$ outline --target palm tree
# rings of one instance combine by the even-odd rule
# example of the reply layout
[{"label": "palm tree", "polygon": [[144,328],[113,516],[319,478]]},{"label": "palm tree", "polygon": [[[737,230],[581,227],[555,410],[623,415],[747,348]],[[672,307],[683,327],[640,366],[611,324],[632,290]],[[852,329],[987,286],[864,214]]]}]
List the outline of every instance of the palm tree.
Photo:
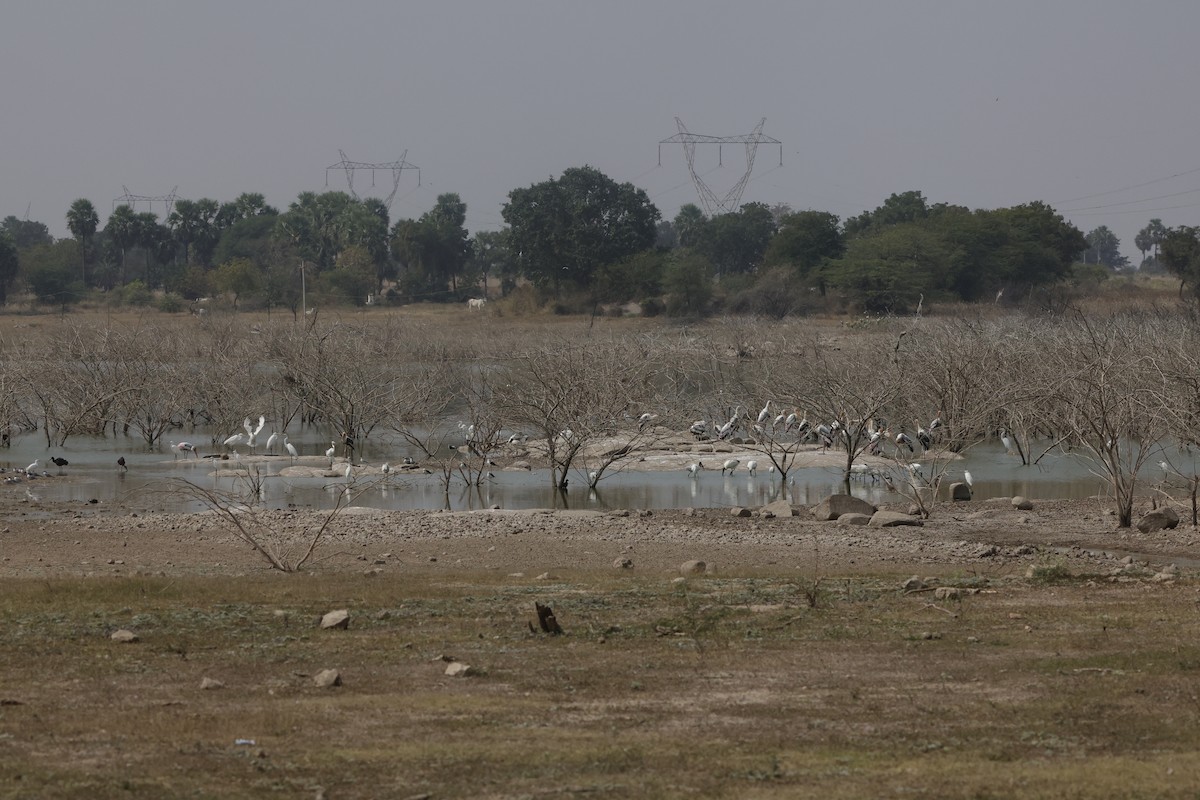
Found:
[{"label": "palm tree", "polygon": [[139,230],[139,224],[132,208],[127,205],[120,205],[111,213],[104,230],[112,243],[120,251],[120,275],[118,283],[124,285],[127,249],[136,242]]},{"label": "palm tree", "polygon": [[72,234],[80,242],[81,260],[81,273],[84,285],[87,285],[86,269],[87,261],[87,247],[88,241],[96,233],[99,221],[97,213],[92,203],[88,199],[80,198],[72,203],[66,215],[68,226]]}]

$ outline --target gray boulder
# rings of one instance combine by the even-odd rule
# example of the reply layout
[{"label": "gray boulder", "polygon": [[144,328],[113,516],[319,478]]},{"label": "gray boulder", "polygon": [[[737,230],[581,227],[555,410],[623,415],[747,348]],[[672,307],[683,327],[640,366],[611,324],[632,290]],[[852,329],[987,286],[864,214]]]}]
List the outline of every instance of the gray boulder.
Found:
[{"label": "gray boulder", "polygon": [[835,494],[829,496],[812,509],[812,514],[817,520],[824,521],[836,520],[844,514],[851,513],[874,514],[876,510],[875,506],[865,501],[850,495],[840,494]]},{"label": "gray boulder", "polygon": [[776,517],[788,517],[795,516],[797,512],[786,499],[780,499],[764,506],[761,510],[762,515],[772,514]]},{"label": "gray boulder", "polygon": [[321,618],[320,627],[323,629],[344,629],[348,628],[350,617],[348,610],[342,609],[328,612]]},{"label": "gray boulder", "polygon": [[871,515],[860,513],[852,512],[839,516],[836,521],[836,524],[845,526],[854,525],[860,526],[869,524],[871,519]]},{"label": "gray boulder", "polygon": [[1034,506],[1031,500],[1023,496],[1013,496],[1011,503],[1013,507],[1018,510],[1027,511],[1032,510]]},{"label": "gray boulder", "polygon": [[869,527],[923,526],[924,522],[921,518],[897,512],[887,511],[877,511],[872,516],[869,523]]},{"label": "gray boulder", "polygon": [[1178,514],[1173,508],[1163,507],[1149,512],[1138,522],[1137,527],[1140,532],[1147,533],[1165,529],[1173,529],[1178,526],[1180,519]]},{"label": "gray boulder", "polygon": [[970,486],[963,482],[956,482],[951,484],[950,489],[951,501],[968,501],[972,499],[972,491]]},{"label": "gray boulder", "polygon": [[707,571],[707,565],[704,561],[698,560],[690,560],[681,564],[679,572],[684,576],[705,574]]}]

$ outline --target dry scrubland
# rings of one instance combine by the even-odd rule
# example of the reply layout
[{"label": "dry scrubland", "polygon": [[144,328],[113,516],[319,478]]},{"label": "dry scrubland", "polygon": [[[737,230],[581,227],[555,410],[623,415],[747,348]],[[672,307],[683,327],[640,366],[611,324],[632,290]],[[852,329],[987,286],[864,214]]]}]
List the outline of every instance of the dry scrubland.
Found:
[{"label": "dry scrubland", "polygon": [[[575,423],[578,438],[623,435],[642,447],[659,437],[623,419],[653,409],[664,431],[741,406],[754,415],[766,398],[819,419],[882,416],[915,424],[942,409],[949,429],[937,446],[952,454],[1005,427],[1036,443],[1069,439],[1113,479],[1110,497],[1080,503],[1043,503],[1023,515],[1000,504],[949,504],[926,497],[921,528],[853,529],[800,517],[734,519],[726,510],[619,515],[527,512],[347,514],[337,518],[301,572],[274,570],[213,518],[47,507],[34,513],[12,493],[0,501],[0,795],[27,797],[803,797],[1194,797],[1200,785],[1196,546],[1185,481],[1123,484],[1140,451],[1186,432],[1197,401],[1197,326],[1186,312],[1149,306],[1132,312],[886,320],[867,323],[715,321],[688,328],[635,320],[523,320],[456,310],[405,310],[393,315],[321,317],[303,335],[287,319],[3,318],[7,422],[73,435],[147,417],[133,397],[158,398],[169,426],[182,407],[234,428],[255,407],[341,427],[335,388],[365,387],[353,402],[361,425],[370,385],[387,388],[368,435],[411,435],[448,413],[447,439],[464,418],[498,434],[519,424],[536,433],[538,413],[507,398],[564,387],[605,412],[543,419],[546,427]],[[86,368],[60,386],[48,365],[72,360],[121,376],[124,389],[87,405]],[[1176,530],[1144,534],[1118,525],[1153,504],[1177,504],[1185,521]],[[147,392],[165,370],[193,370],[184,396]],[[801,453],[788,437],[746,434],[768,459]],[[566,635],[531,632],[535,602],[552,605]],[[344,607],[351,615],[348,629],[320,630],[320,615]],[[35,388],[75,390],[75,399],[37,400]],[[686,559],[709,561],[712,572],[681,577]],[[318,688],[314,675],[336,668],[342,685]],[[446,676],[450,661],[471,665],[467,676]],[[139,638],[126,644],[109,637],[124,628]],[[934,580],[902,590],[911,574]],[[302,530],[300,515],[275,521]]]}]

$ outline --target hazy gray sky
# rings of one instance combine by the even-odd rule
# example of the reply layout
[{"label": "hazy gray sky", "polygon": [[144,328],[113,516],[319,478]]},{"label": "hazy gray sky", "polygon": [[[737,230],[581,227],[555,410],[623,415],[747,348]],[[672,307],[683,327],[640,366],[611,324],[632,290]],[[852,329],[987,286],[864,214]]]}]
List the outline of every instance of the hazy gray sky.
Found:
[{"label": "hazy gray sky", "polygon": [[[526,0],[271,2],[208,0],[203,2],[6,0],[0,9],[0,216],[26,214],[66,237],[65,212],[75,197],[92,199],[104,222],[125,185],[135,194],[227,199],[256,190],[283,210],[302,190],[322,190],[340,148],[353,160],[389,163],[402,155],[421,168],[422,186],[405,174],[391,218],[418,217],[443,192],[458,192],[467,203],[470,229],[498,229],[507,193],[586,163],[645,189],[667,218],[697,199],[679,146],[665,147],[658,167],[658,141],[675,133],[675,115],[697,134],[743,135],[765,116],[764,133],[784,141],[782,168],[777,147],[762,147],[743,199],[831,211],[844,219],[880,204],[891,193],[917,189],[934,201],[987,209],[1044,199],[1085,231],[1108,224],[1135,262],[1134,235],[1154,216],[1169,226],[1200,223],[1200,152],[1197,148],[1200,3],[1097,0],[798,2],[558,2]],[[698,149],[697,168],[719,194],[738,180],[745,164],[739,147],[725,147],[723,168],[717,169],[715,149]],[[328,188],[346,189],[345,175],[330,172]],[[390,191],[390,174],[379,174],[375,194]]]}]

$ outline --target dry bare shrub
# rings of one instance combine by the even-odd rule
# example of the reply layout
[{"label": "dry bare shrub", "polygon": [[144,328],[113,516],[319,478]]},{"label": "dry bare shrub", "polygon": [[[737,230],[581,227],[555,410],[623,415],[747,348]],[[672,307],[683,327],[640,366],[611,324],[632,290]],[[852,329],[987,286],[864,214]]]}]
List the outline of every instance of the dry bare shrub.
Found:
[{"label": "dry bare shrub", "polygon": [[549,462],[552,484],[559,489],[566,489],[571,466],[587,446],[603,445],[593,456],[600,459],[592,471],[600,472],[631,454],[646,432],[638,428],[637,419],[657,401],[653,386],[654,362],[644,346],[634,339],[595,339],[584,342],[558,339],[523,349],[503,363],[492,384],[499,414],[513,426],[530,434],[540,445]]},{"label": "dry bare shrub", "polygon": [[47,446],[62,446],[70,436],[79,433],[102,435],[108,423],[113,419],[112,413],[116,400],[132,390],[121,383],[114,371],[109,348],[113,332],[106,328],[79,325],[67,327],[37,338],[22,339],[13,350],[18,368],[16,374],[31,415],[45,431]]},{"label": "dry bare shrub", "polygon": [[1140,314],[1128,314],[1091,320],[1078,313],[1039,332],[1045,349],[1038,365],[1039,378],[1058,414],[1056,425],[1069,445],[1080,448],[1112,490],[1120,527],[1130,527],[1139,471],[1160,448],[1169,431],[1167,402],[1170,397],[1170,381],[1157,354],[1157,343],[1174,334],[1173,327],[1162,319]]}]

